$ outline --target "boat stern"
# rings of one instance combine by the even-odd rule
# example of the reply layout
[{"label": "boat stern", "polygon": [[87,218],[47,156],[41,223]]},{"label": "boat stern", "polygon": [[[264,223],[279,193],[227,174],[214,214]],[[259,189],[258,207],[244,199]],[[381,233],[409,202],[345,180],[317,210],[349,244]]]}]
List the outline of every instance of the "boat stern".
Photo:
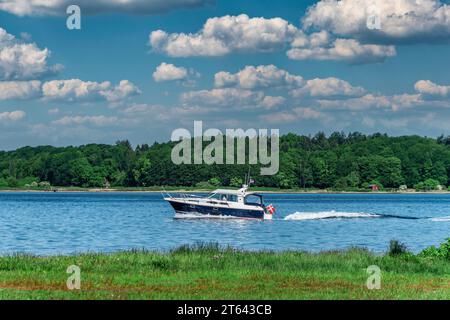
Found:
[{"label": "boat stern", "polygon": [[264,215],[263,219],[266,220],[272,220],[273,218],[273,214],[268,213],[264,213]]}]

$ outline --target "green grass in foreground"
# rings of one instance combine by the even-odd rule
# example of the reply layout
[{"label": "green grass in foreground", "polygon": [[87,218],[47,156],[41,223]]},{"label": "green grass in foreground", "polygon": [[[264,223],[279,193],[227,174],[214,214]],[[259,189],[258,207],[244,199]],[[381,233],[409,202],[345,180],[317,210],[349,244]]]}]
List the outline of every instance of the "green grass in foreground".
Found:
[{"label": "green grass in foreground", "polygon": [[[17,255],[0,257],[0,299],[450,299],[450,261],[445,259],[415,256],[410,254],[397,256],[376,256],[365,250],[359,249],[314,254],[302,252],[246,252],[219,248],[213,245],[202,245],[197,247],[182,247],[168,253],[132,251],[109,254],[85,254],[73,256],[39,257]],[[368,276],[365,269],[371,265],[378,265],[382,270],[381,290],[367,290],[366,283]],[[66,273],[67,266],[75,264],[81,268],[81,290],[69,291],[66,286],[67,279],[70,275]]]}]

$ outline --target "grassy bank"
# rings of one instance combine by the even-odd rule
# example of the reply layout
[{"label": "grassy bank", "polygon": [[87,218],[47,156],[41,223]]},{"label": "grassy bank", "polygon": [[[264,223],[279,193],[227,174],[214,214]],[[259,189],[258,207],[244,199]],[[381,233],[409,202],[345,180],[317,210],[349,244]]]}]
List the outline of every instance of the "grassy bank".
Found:
[{"label": "grassy bank", "polygon": [[[0,258],[0,299],[450,299],[450,261],[446,259],[416,256],[410,254],[397,256],[376,256],[362,249],[352,249],[345,251],[314,254],[302,252],[243,252],[230,249],[220,249],[214,246],[183,247],[168,253],[134,251],[109,254],[86,254],[74,256],[38,257],[16,255]],[[382,271],[381,290],[368,290],[366,286],[368,275],[365,269],[371,265],[378,265]],[[67,267],[75,264],[81,268],[81,289],[71,291],[66,288]]]}]

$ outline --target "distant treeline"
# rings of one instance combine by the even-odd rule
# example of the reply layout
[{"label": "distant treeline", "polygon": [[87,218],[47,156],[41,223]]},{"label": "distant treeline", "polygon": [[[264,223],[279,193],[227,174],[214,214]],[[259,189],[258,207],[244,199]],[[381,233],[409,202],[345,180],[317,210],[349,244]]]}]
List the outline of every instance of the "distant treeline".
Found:
[{"label": "distant treeline", "polygon": [[[280,139],[280,170],[275,176],[259,176],[259,165],[251,165],[251,171],[256,186],[286,188],[330,188],[339,189],[366,188],[374,184],[382,188],[415,187],[421,189],[433,189],[437,185],[448,186],[450,174],[450,137],[442,136],[436,139],[414,136],[390,137],[384,134],[365,135],[360,133],[333,133],[328,137],[321,132],[313,136],[304,136],[293,134],[284,135]],[[101,187],[191,186],[190,187],[226,186],[239,187],[250,166],[247,165],[174,165],[171,160],[171,151],[174,143],[155,143],[151,146],[144,144],[133,148],[128,141],[119,141],[115,145],[93,144],[76,147],[25,147],[14,151],[0,152],[0,187],[48,186],[48,183],[54,186]]]}]

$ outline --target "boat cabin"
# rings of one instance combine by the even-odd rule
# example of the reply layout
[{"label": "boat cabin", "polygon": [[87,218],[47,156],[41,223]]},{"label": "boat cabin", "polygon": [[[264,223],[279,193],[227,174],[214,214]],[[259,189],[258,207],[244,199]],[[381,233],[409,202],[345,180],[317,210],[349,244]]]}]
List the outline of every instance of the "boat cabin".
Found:
[{"label": "boat cabin", "polygon": [[218,189],[210,193],[209,197],[207,198],[226,202],[236,202],[241,204],[257,206],[264,206],[263,196],[255,193],[250,192],[246,192],[246,187],[238,190]]}]

